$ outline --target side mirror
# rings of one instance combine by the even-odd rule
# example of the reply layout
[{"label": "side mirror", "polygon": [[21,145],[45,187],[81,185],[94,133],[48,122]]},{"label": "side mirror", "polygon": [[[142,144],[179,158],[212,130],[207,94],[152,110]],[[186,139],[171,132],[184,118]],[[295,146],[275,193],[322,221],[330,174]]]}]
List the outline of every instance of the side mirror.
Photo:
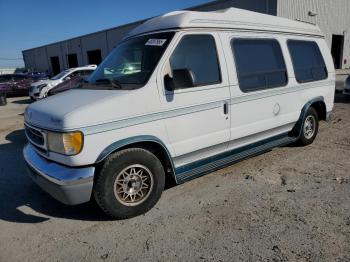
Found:
[{"label": "side mirror", "polygon": [[71,79],[70,75],[69,77],[68,75],[65,79],[64,77],[64,81],[67,81]]},{"label": "side mirror", "polygon": [[176,69],[172,71],[172,77],[169,76],[169,74],[165,76],[165,82],[166,88],[168,91],[172,91],[177,89],[181,89],[190,88],[195,86],[195,78],[193,72],[189,69]]}]

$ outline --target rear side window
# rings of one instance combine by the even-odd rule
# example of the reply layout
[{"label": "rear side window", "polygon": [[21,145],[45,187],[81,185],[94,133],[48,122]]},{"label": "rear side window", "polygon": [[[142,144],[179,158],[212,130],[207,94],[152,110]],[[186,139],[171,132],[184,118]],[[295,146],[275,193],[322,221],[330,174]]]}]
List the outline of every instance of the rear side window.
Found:
[{"label": "rear side window", "polygon": [[191,35],[187,36],[184,36],[171,57],[170,62],[172,70],[181,69],[187,69],[191,70],[194,75],[195,81],[195,86],[199,86],[215,84],[220,83],[221,79],[216,46],[214,38],[210,35]]},{"label": "rear side window", "polygon": [[288,40],[288,46],[291,56],[294,68],[295,75],[297,82],[302,83],[322,80],[327,78],[328,74],[326,66],[323,58],[319,48],[316,42],[306,41]]},{"label": "rear side window", "polygon": [[240,89],[244,92],[249,92],[284,86],[286,85],[288,81],[287,72],[281,48],[277,40],[271,39],[234,39],[231,44],[234,54]]}]

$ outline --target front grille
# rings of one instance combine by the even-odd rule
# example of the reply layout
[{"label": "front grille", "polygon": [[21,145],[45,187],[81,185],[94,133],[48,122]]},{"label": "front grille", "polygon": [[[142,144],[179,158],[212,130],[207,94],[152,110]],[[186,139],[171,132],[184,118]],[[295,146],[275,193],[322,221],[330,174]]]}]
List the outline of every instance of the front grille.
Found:
[{"label": "front grille", "polygon": [[45,145],[45,141],[44,136],[41,132],[37,130],[27,126],[25,126],[25,130],[27,137],[31,143],[33,143],[38,146],[43,146]]},{"label": "front grille", "polygon": [[41,147],[37,146],[32,143],[31,143],[34,148],[35,148],[38,153],[41,153],[47,155],[48,153],[49,152],[45,149]]}]

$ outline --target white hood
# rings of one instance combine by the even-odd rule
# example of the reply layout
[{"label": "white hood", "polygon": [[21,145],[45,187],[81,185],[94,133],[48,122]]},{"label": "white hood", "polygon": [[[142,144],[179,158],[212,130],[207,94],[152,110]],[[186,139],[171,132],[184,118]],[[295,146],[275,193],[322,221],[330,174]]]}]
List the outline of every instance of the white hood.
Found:
[{"label": "white hood", "polygon": [[115,90],[71,90],[34,103],[27,107],[25,114],[25,122],[31,125],[47,129],[61,131],[77,129],[84,127],[96,125],[139,114],[152,110],[155,105],[146,101],[138,103],[137,107],[133,106],[135,96],[142,96],[143,89],[129,91]]}]

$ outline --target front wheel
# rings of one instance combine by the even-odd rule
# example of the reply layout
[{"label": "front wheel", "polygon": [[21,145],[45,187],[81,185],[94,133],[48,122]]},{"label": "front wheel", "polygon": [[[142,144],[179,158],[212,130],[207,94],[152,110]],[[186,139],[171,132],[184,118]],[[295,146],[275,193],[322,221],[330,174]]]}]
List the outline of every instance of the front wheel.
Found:
[{"label": "front wheel", "polygon": [[311,107],[310,107],[306,113],[302,127],[301,133],[300,137],[298,141],[298,144],[304,146],[312,144],[318,133],[319,123],[318,115],[315,109]]},{"label": "front wheel", "polygon": [[155,155],[148,151],[140,148],[133,148],[120,151],[113,154],[106,160],[101,170],[96,179],[94,189],[94,196],[97,203],[106,214],[117,219],[124,219],[133,217],[144,213],[151,209],[158,201],[164,189],[165,181],[165,174],[164,169],[160,161]]}]

